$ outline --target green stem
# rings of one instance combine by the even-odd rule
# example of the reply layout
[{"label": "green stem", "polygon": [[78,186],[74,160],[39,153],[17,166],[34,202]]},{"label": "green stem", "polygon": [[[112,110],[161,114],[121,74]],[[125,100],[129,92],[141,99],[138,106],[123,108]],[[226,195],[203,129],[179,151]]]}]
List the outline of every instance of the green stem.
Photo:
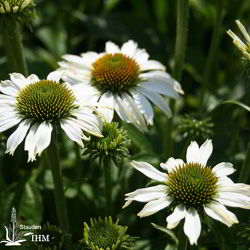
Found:
[{"label": "green stem", "polygon": [[64,194],[63,182],[61,169],[60,162],[57,139],[55,134],[52,134],[52,138],[51,143],[50,145],[46,151],[47,161],[52,171],[52,173],[54,184],[54,190],[55,202],[58,220],[61,229],[68,233],[69,229],[69,226],[67,214],[67,209]]},{"label": "green stem", "polygon": [[[182,80],[181,79],[185,59],[186,51],[186,47],[188,31],[189,11],[189,0],[177,0],[177,29],[176,36],[175,51],[175,55],[174,59],[175,62],[173,70],[173,77],[178,81]],[[164,154],[167,159],[171,156],[172,152],[173,141],[172,140],[172,133],[173,119],[169,118],[167,122],[167,126],[164,138]],[[171,108],[174,115],[175,105],[175,101],[171,99],[170,106]]]},{"label": "green stem", "polygon": [[23,47],[19,23],[17,22],[15,18],[11,17],[8,17],[4,19],[3,38],[3,42],[5,49],[9,65],[10,65],[11,69],[12,72],[16,72],[21,73],[26,76],[27,76],[27,68],[25,60],[23,51]]},{"label": "green stem", "polygon": [[111,193],[112,181],[111,164],[111,160],[109,156],[108,156],[103,159],[104,176],[105,180],[105,187],[106,205],[106,212],[107,216],[110,215],[112,215],[112,206]]},{"label": "green stem", "polygon": [[243,183],[248,183],[248,182],[250,175],[250,143],[249,141],[247,148],[246,154],[246,158],[241,168],[240,173],[238,178],[238,182]]},{"label": "green stem", "polygon": [[205,92],[208,86],[212,69],[216,58],[217,51],[219,46],[220,38],[220,33],[222,25],[223,17],[223,8],[224,0],[221,0],[217,1],[217,13],[213,31],[211,44],[206,62],[204,72],[203,79],[203,83],[200,96],[200,107],[202,107],[204,103],[204,98]]},{"label": "green stem", "polygon": [[179,250],[187,250],[188,243],[188,239],[186,235],[184,234],[183,227],[181,227],[179,231],[178,240],[179,240],[178,249]]}]

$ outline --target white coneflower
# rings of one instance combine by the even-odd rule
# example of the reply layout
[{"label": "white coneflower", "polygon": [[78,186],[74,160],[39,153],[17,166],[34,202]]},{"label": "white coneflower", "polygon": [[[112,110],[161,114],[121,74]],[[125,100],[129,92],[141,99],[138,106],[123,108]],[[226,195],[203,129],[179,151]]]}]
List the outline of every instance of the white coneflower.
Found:
[{"label": "white coneflower", "polygon": [[159,185],[146,188],[139,189],[131,193],[126,194],[126,202],[124,207],[128,206],[132,201],[146,202],[147,203],[137,216],[143,217],[151,215],[169,206],[175,209],[167,218],[167,228],[171,229],[176,227],[182,219],[185,219],[184,226],[184,232],[187,236],[191,244],[196,244],[201,232],[201,223],[198,211],[203,212],[214,219],[223,223],[229,227],[238,222],[237,218],[233,213],[226,209],[225,205],[228,206],[250,209],[250,186],[245,184],[235,183],[227,176],[231,174],[235,171],[231,163],[225,162],[220,163],[212,168],[206,165],[213,149],[211,140],[207,140],[199,147],[195,141],[191,143],[187,150],[186,158],[187,163],[180,159],[171,158],[165,163],[160,164],[161,168],[166,172],[161,172],[146,162],[139,162],[133,161],[132,166],[143,174],[152,179],[159,182]]},{"label": "white coneflower", "polygon": [[60,72],[54,72],[49,74],[46,80],[40,80],[36,75],[32,74],[26,78],[22,75],[18,73],[14,73],[10,74],[10,80],[1,81],[0,88],[0,114],[0,132],[7,130],[19,124],[18,128],[14,132],[8,139],[6,153],[13,155],[13,153],[26,136],[24,149],[28,152],[28,161],[34,161],[37,155],[41,155],[42,151],[49,146],[51,139],[51,133],[54,127],[58,125],[62,128],[69,138],[83,147],[82,139],[86,140],[89,138],[83,133],[86,132],[101,137],[102,123],[99,118],[93,114],[94,107],[91,107],[91,104],[85,106],[83,102],[88,100],[78,100],[74,91],[69,84],[59,82],[61,76]]},{"label": "white coneflower", "polygon": [[0,0],[0,13],[4,14],[5,13],[15,13],[19,11],[21,11],[32,4],[33,1],[31,0]]},{"label": "white coneflower", "polygon": [[60,67],[65,73],[64,79],[72,84],[77,84],[80,91],[84,91],[90,94],[102,104],[114,108],[112,109],[98,109],[109,123],[112,121],[115,110],[122,120],[132,123],[144,130],[147,130],[147,124],[152,124],[154,115],[151,103],[155,104],[169,116],[172,114],[167,101],[162,96],[178,99],[179,93],[183,94],[180,84],[169,75],[165,70],[165,66],[159,62],[154,60],[149,60],[149,54],[143,49],[139,49],[137,45],[138,44],[131,40],[123,44],[121,48],[110,41],[106,43],[106,48],[104,53],[89,52],[81,54],[81,56],[71,55],[63,55],[64,61],[59,62]]},{"label": "white coneflower", "polygon": [[227,33],[233,40],[233,42],[237,47],[243,54],[246,59],[250,60],[250,37],[248,33],[245,28],[239,20],[237,20],[235,21],[240,30],[247,41],[247,44],[246,44],[243,42],[241,40],[237,35],[230,30],[227,31]]}]

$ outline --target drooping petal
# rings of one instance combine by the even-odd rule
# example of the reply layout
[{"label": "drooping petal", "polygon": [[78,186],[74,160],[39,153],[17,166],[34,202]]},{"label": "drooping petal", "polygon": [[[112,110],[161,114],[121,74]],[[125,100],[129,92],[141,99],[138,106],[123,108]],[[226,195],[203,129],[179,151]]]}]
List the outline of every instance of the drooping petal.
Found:
[{"label": "drooping petal", "polygon": [[142,73],[139,75],[141,79],[145,80],[149,80],[158,79],[173,87],[179,94],[184,94],[184,91],[182,89],[180,84],[166,72],[164,71],[148,71],[150,72]]},{"label": "drooping petal", "polygon": [[133,167],[148,177],[154,180],[162,182],[166,182],[168,178],[167,174],[161,172],[148,163],[146,162],[141,162],[133,161],[131,164]]},{"label": "drooping petal", "polygon": [[176,227],[183,218],[185,217],[186,213],[186,209],[184,205],[180,205],[176,206],[173,213],[166,218],[167,223],[167,227],[168,229],[172,229]]},{"label": "drooping petal", "polygon": [[165,185],[158,185],[156,186],[150,187],[138,189],[135,191],[124,195],[128,197],[126,197],[125,200],[132,200],[142,202],[147,202],[161,198],[167,196],[167,186]]},{"label": "drooping petal", "polygon": [[115,53],[120,53],[120,50],[118,46],[112,42],[111,41],[107,41],[109,42],[106,42],[105,51],[108,53],[114,54]]},{"label": "drooping petal", "polygon": [[211,170],[217,175],[215,176],[219,177],[226,176],[231,174],[235,172],[237,170],[233,168],[233,164],[228,162],[223,162],[218,164]]},{"label": "drooping petal", "polygon": [[181,159],[175,159],[173,157],[169,158],[166,162],[167,163],[160,163],[160,166],[169,173],[177,167],[183,165],[184,163],[185,162]]},{"label": "drooping petal", "polygon": [[137,87],[136,90],[145,96],[153,103],[157,106],[169,117],[173,116],[172,115],[171,111],[168,104],[168,101],[165,99],[160,95],[156,93],[150,91],[142,87]]},{"label": "drooping petal", "polygon": [[7,149],[5,153],[9,153],[11,155],[15,154],[14,153],[14,152],[18,146],[24,139],[31,125],[31,121],[30,119],[26,119],[20,123],[18,127],[11,135],[8,139],[7,142]]},{"label": "drooping petal", "polygon": [[211,202],[210,204],[204,205],[204,209],[207,214],[208,215],[214,219],[219,221],[223,223],[229,227],[231,227],[234,223],[238,223],[237,217],[231,212],[228,210],[227,210],[225,206],[217,202]]},{"label": "drooping petal", "polygon": [[51,133],[53,129],[53,126],[49,123],[45,121],[40,124],[37,123],[32,126],[26,138],[25,143],[25,150],[28,151],[28,162],[31,161],[31,162],[35,160],[36,159],[36,155],[40,156],[43,150],[47,148],[49,146],[51,139]]},{"label": "drooping petal", "polygon": [[189,208],[186,213],[185,217],[184,228],[184,232],[189,239],[191,245],[196,244],[197,246],[197,241],[200,235],[201,231],[201,224],[198,212],[193,208]]},{"label": "drooping petal", "polygon": [[68,120],[62,120],[60,123],[61,127],[69,138],[77,143],[82,147],[84,147],[82,140],[83,134],[81,129],[80,126]]},{"label": "drooping petal", "polygon": [[167,196],[159,199],[148,202],[143,208],[137,215],[142,218],[143,217],[149,216],[169,206],[173,200],[172,198]]},{"label": "drooping petal", "polygon": [[152,125],[153,124],[153,120],[154,114],[151,103],[140,93],[134,90],[130,91],[134,99],[135,103],[139,109],[140,111],[144,116],[148,124]]},{"label": "drooping petal", "polygon": [[174,87],[170,85],[165,81],[157,79],[149,79],[146,81],[138,84],[138,86],[139,86],[153,92],[167,96],[175,99],[179,99],[180,97],[176,90],[175,91]]},{"label": "drooping petal", "polygon": [[[139,109],[135,103],[134,99],[129,96],[128,94],[124,93],[122,95],[123,103],[128,107],[127,112],[129,118],[131,118],[131,122],[138,125],[141,130],[143,131],[147,131],[147,126],[145,122],[145,120],[142,115],[142,114]],[[128,113],[129,111],[129,115]]]},{"label": "drooping petal", "polygon": [[84,110],[80,111],[73,114],[78,118],[76,119],[71,118],[68,120],[71,120],[78,124],[82,130],[83,130],[89,133],[98,137],[102,137],[102,136],[103,123],[100,118],[93,114],[89,112],[84,112]]},{"label": "drooping petal", "polygon": [[105,92],[101,97],[99,101],[100,106],[97,111],[101,118],[105,119],[103,120],[108,122],[112,122],[114,114],[114,110],[115,102],[114,95],[112,93],[108,92]]}]

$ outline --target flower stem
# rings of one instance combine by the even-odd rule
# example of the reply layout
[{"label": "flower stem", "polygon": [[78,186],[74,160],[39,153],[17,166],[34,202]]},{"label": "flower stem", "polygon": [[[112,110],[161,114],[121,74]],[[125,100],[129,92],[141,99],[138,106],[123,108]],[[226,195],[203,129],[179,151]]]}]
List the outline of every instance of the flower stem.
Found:
[{"label": "flower stem", "polygon": [[111,160],[109,156],[108,156],[103,159],[104,176],[105,180],[105,187],[106,205],[106,214],[108,215],[112,215],[112,210],[111,191],[112,183],[111,166]]},{"label": "flower stem", "polygon": [[204,98],[205,92],[208,86],[211,73],[215,60],[220,40],[220,31],[222,26],[223,14],[223,8],[224,0],[219,0],[221,1],[217,1],[217,13],[213,31],[211,44],[206,62],[204,72],[203,79],[203,83],[200,95],[200,106],[201,108],[204,104]]},{"label": "flower stem", "polygon": [[[182,80],[181,79],[184,63],[186,51],[186,47],[188,31],[189,11],[189,0],[177,0],[177,29],[176,36],[175,51],[175,55],[174,59],[175,62],[173,70],[173,77],[178,81]],[[169,158],[172,153],[172,148],[173,144],[172,137],[172,133],[173,119],[169,118],[167,122],[167,127],[164,139],[164,154],[166,158]],[[174,114],[175,105],[175,101],[171,99],[170,105],[173,112]]]},{"label": "flower stem", "polygon": [[67,214],[67,210],[66,203],[64,195],[63,181],[62,176],[60,162],[57,139],[55,133],[53,133],[52,136],[51,144],[50,145],[46,151],[47,161],[52,171],[52,173],[54,184],[54,190],[55,202],[58,220],[61,229],[68,233],[69,229],[69,226]]},{"label": "flower stem", "polygon": [[4,19],[3,37],[3,42],[5,49],[9,65],[10,65],[12,73],[13,72],[17,72],[21,73],[26,76],[27,76],[27,68],[25,60],[23,51],[23,47],[19,23],[17,22],[15,18],[11,17],[8,17]]},{"label": "flower stem", "polygon": [[241,168],[241,170],[238,178],[238,182],[243,183],[247,183],[248,180],[250,176],[250,143],[249,141],[247,148],[246,154],[246,158]]}]

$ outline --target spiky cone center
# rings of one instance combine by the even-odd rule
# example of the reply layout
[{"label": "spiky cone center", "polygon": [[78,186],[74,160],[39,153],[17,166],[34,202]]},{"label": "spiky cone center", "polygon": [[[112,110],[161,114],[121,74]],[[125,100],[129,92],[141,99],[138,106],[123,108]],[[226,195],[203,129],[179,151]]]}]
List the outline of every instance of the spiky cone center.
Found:
[{"label": "spiky cone center", "polygon": [[121,53],[117,53],[113,54],[107,54],[100,58],[94,63],[92,65],[92,84],[98,89],[102,92],[110,91],[112,92],[119,93],[127,90],[132,87],[137,85],[139,72],[140,68],[135,60]]},{"label": "spiky cone center", "polygon": [[45,121],[56,122],[71,115],[71,111],[77,108],[75,104],[76,99],[72,91],[64,84],[58,82],[47,80],[41,80],[41,81],[33,83],[27,86],[21,90],[17,98],[17,111],[27,119],[31,118],[39,122]]},{"label": "spiky cone center", "polygon": [[19,11],[21,11],[30,5],[32,5],[32,0],[0,0],[0,13],[4,14],[5,13],[15,13]]},{"label": "spiky cone center", "polygon": [[112,219],[111,217],[106,217],[103,219],[100,218],[96,219],[91,219],[90,228],[85,222],[84,225],[84,241],[88,248],[92,250],[118,250],[120,245],[122,244],[122,239],[125,234],[127,227],[123,227],[119,225],[118,224],[118,219],[115,224],[114,222],[113,224]]},{"label": "spiky cone center", "polygon": [[218,179],[215,174],[210,167],[204,166],[198,163],[187,163],[177,167],[177,168],[169,173],[168,177],[168,181],[169,195],[174,198],[174,201],[179,204],[183,204],[188,207],[199,208],[206,204],[210,203],[214,198],[216,196],[218,183]]}]

